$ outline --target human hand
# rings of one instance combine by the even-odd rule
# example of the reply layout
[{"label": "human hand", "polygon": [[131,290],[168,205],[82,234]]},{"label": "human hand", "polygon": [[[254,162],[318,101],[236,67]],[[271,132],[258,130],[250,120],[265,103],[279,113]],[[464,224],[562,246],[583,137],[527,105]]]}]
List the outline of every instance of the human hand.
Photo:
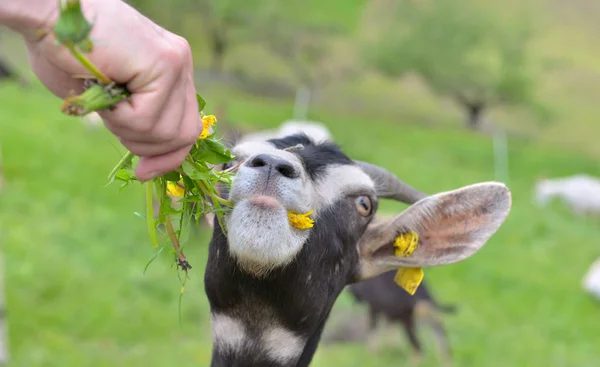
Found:
[{"label": "human hand", "polygon": [[[95,45],[94,50],[86,56],[106,75],[115,82],[126,85],[131,94],[130,100],[118,103],[112,111],[98,111],[107,128],[116,135],[127,149],[140,157],[135,176],[142,182],[173,170],[179,166],[200,134],[202,126],[199,116],[193,77],[193,66],[190,47],[185,39],[163,29],[121,0],[81,0],[85,17],[93,23],[91,38]],[[56,46],[51,33],[40,38],[30,29],[22,29],[33,70],[45,86],[56,95],[63,98],[82,91],[82,81],[73,76],[89,74],[65,48]],[[58,16],[58,8],[55,2],[44,1],[55,8],[39,14],[52,14],[40,24],[47,29],[52,28]]]}]

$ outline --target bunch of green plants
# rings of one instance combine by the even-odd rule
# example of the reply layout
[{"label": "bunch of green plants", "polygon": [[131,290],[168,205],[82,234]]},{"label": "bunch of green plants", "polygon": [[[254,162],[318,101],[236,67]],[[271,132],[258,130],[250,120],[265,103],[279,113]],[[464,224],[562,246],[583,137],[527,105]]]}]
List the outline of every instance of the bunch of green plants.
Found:
[{"label": "bunch of green plants", "polygon": [[[110,173],[108,177],[109,183],[120,182],[122,188],[137,183],[145,186],[145,195],[146,207],[145,214],[141,215],[146,221],[150,240],[153,246],[159,249],[156,255],[148,264],[165,248],[159,244],[159,233],[172,244],[174,258],[178,267],[186,273],[191,267],[182,250],[188,237],[190,224],[200,219],[204,214],[215,213],[220,225],[225,229],[222,219],[223,212],[231,209],[232,205],[229,201],[220,197],[217,188],[219,184],[230,185],[235,167],[228,170],[215,171],[213,167],[233,161],[234,157],[215,136],[216,126],[216,116],[203,114],[207,102],[198,94],[199,116],[203,125],[203,129],[196,142],[181,165],[175,170],[146,182],[140,182],[135,175],[135,168],[139,158],[130,152],[126,153]],[[97,68],[86,55],[93,50],[94,46],[90,36],[93,25],[84,17],[79,0],[59,0],[60,15],[53,29],[48,31],[52,33],[59,47],[66,47],[70,52],[90,73],[89,77],[84,77],[84,92],[78,95],[74,94],[63,101],[62,111],[68,115],[81,116],[97,111],[115,108],[118,103],[126,103],[131,94],[126,87],[110,79]],[[159,210],[156,219],[153,208],[153,201],[155,197],[159,204]],[[178,205],[173,205],[173,197],[179,201]]]}]

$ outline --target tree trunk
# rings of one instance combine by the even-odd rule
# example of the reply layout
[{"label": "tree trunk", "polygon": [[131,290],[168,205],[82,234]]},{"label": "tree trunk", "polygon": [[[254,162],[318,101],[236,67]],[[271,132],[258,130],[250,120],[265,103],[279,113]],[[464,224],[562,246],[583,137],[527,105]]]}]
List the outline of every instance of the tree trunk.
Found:
[{"label": "tree trunk", "polygon": [[478,130],[481,126],[483,122],[483,118],[485,106],[482,104],[469,104],[464,106],[466,110],[467,115],[467,119],[466,123],[468,128],[474,130]]},{"label": "tree trunk", "polygon": [[5,79],[3,78],[9,79],[14,77],[15,75],[11,68],[8,65],[4,60],[0,58],[0,79]]},{"label": "tree trunk", "polygon": [[5,79],[16,81],[24,88],[29,87],[29,83],[27,79],[15,71],[9,66],[7,62],[0,58],[0,83]]}]

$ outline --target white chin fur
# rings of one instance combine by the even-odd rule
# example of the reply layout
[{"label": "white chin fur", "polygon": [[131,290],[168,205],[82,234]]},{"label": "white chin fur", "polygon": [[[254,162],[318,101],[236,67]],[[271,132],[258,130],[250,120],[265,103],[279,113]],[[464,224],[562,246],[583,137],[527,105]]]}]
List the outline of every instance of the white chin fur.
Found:
[{"label": "white chin fur", "polygon": [[259,277],[278,267],[284,266],[291,262],[301,249],[309,234],[309,230],[298,230],[290,226],[287,215],[286,209],[281,206],[274,208],[261,207],[251,203],[247,199],[237,203],[231,213],[226,216],[228,234],[229,250],[243,269]]}]

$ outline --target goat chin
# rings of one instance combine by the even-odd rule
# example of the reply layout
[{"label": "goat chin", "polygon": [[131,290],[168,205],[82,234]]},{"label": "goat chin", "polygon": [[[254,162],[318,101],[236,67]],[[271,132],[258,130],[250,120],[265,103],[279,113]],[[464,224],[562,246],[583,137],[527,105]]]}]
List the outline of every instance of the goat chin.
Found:
[{"label": "goat chin", "polygon": [[308,237],[308,231],[300,231],[290,226],[285,208],[281,207],[266,207],[254,204],[247,199],[238,203],[230,214],[226,215],[226,223],[228,230],[228,241],[230,253],[234,256],[240,267],[249,273],[259,277],[265,276],[272,270],[286,265],[292,261],[301,249]]}]

